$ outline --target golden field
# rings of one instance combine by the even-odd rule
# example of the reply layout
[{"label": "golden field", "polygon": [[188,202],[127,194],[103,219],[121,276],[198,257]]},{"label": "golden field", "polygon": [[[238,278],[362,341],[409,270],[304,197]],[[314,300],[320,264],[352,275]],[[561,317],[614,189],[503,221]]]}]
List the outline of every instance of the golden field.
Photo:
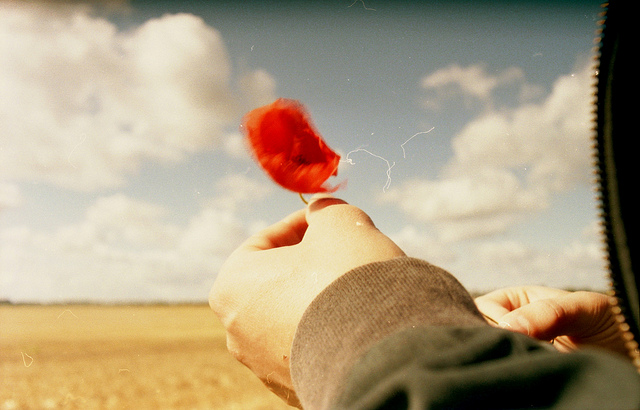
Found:
[{"label": "golden field", "polygon": [[153,305],[131,306],[69,305],[36,306],[32,305],[1,305],[0,310],[0,409],[291,409],[272,393],[247,369],[236,361],[226,350],[224,330],[207,305]]}]

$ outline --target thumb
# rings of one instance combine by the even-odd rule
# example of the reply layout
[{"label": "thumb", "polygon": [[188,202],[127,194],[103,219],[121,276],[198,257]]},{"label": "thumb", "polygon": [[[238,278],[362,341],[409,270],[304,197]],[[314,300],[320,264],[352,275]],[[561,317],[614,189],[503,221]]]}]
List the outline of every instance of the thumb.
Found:
[{"label": "thumb", "polygon": [[385,260],[405,255],[403,251],[389,238],[377,229],[371,219],[363,210],[351,205],[340,199],[329,196],[313,197],[307,209],[306,219],[308,225],[303,242],[324,252],[332,249],[335,257],[340,256],[350,268],[367,263]]},{"label": "thumb", "polygon": [[606,313],[608,308],[606,296],[590,292],[574,292],[558,297],[538,300],[514,310],[500,318],[500,326],[518,332],[523,333],[538,339],[551,339],[563,335],[583,337],[598,330],[602,321],[606,318]]},{"label": "thumb", "polygon": [[366,213],[357,207],[350,205],[344,200],[328,195],[321,194],[312,197],[307,208],[306,219],[309,227],[321,228],[347,230],[351,227],[355,228],[368,227],[375,227],[374,223]]},{"label": "thumb", "polygon": [[307,217],[312,213],[320,211],[325,208],[332,205],[341,204],[347,204],[347,202],[341,199],[335,197],[329,194],[314,194],[309,201],[307,208]]},{"label": "thumb", "polygon": [[571,315],[565,308],[554,299],[543,299],[531,303],[514,310],[500,318],[499,326],[537,339],[548,340],[552,339],[563,334],[563,323],[567,323],[567,321]]}]

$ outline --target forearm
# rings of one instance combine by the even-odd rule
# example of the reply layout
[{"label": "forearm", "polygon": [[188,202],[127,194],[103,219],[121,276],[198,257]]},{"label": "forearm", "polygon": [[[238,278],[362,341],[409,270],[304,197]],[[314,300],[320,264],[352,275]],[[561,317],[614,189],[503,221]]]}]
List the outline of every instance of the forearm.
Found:
[{"label": "forearm", "polygon": [[339,394],[347,372],[360,356],[374,344],[394,332],[413,327],[429,325],[448,325],[487,326],[469,294],[455,278],[441,269],[420,260],[404,257],[385,262],[366,265],[349,272],[335,281],[320,294],[306,311],[298,327],[292,348],[291,371],[296,391],[304,407],[310,409],[327,408]]},{"label": "forearm", "polygon": [[485,407],[569,406],[573,408],[605,403],[604,408],[620,408],[624,404],[640,405],[638,373],[628,364],[609,356],[586,352],[568,355],[557,353],[546,345],[525,336],[487,326],[466,291],[451,275],[436,267],[415,259],[399,258],[391,261],[367,265],[347,273],[322,292],[307,310],[297,330],[292,350],[291,372],[296,391],[305,409],[346,408],[375,408],[392,399],[420,403],[422,408],[431,408],[439,405]]}]

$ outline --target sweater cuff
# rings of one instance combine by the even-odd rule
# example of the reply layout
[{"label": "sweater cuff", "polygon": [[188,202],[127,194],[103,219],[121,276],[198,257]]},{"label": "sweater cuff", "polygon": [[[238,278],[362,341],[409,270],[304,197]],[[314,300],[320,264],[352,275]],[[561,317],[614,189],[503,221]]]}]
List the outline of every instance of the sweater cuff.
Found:
[{"label": "sweater cuff", "polygon": [[335,281],[318,295],[305,312],[297,328],[292,347],[291,364],[291,373],[296,393],[305,409],[324,409],[334,403],[349,372],[356,360],[378,341],[390,334],[407,328],[440,325],[475,326],[486,324],[466,289],[449,273],[424,261],[408,257],[401,257],[386,261],[367,264],[350,271]]}]

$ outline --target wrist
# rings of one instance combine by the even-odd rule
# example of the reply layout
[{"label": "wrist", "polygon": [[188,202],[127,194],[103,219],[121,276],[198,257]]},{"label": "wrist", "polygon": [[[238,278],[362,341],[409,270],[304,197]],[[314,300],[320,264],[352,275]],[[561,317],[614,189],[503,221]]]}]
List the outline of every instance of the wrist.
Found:
[{"label": "wrist", "polygon": [[339,392],[340,384],[355,361],[375,342],[396,331],[416,326],[447,325],[475,326],[486,325],[469,294],[455,278],[445,271],[418,259],[400,257],[391,260],[364,265],[350,271],[336,280],[317,296],[305,312],[298,326],[292,347],[291,372],[294,385],[303,405],[323,403],[328,404]]}]

